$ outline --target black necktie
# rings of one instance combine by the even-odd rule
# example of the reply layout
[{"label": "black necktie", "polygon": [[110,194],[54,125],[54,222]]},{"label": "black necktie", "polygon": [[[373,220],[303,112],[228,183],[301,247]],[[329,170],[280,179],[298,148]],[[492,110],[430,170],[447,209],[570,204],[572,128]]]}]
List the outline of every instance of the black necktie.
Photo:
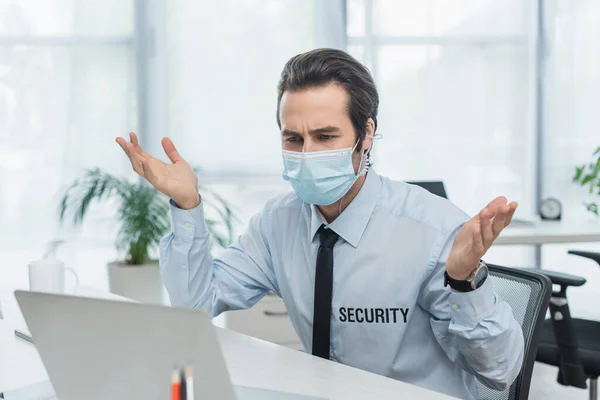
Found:
[{"label": "black necktie", "polygon": [[314,303],[313,328],[312,354],[327,359],[329,358],[330,340],[330,324],[333,277],[333,248],[339,236],[334,231],[327,229],[322,225],[318,231],[320,239],[320,246],[317,255],[315,278]]}]

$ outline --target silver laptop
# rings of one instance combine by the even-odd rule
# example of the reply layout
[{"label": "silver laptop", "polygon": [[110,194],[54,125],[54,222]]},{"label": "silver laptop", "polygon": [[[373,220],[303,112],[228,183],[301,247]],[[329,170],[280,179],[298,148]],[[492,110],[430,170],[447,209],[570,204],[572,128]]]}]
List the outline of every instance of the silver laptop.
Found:
[{"label": "silver laptop", "polygon": [[243,399],[316,399],[312,397],[251,388],[234,387],[231,383],[214,327],[209,316],[201,311],[119,301],[24,291],[16,291],[15,295],[58,398],[62,400],[138,400],[162,400],[170,398],[170,384],[173,367],[192,365],[194,384],[194,399],[238,400]]}]

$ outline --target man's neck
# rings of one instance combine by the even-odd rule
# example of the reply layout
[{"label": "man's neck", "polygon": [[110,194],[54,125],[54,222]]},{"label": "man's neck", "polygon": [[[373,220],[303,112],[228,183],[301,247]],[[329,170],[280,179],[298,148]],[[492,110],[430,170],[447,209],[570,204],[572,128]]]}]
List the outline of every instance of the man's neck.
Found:
[{"label": "man's neck", "polygon": [[366,175],[361,175],[356,181],[353,185],[348,191],[341,199],[334,203],[330,205],[322,206],[316,206],[325,219],[328,224],[334,221],[345,209],[353,200],[360,191],[366,179]]}]

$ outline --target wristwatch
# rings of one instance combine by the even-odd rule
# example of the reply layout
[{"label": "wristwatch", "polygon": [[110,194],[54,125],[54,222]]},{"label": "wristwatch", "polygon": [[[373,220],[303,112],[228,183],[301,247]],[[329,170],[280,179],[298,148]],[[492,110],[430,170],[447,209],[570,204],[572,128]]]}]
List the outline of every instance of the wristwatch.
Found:
[{"label": "wristwatch", "polygon": [[484,283],[487,278],[488,274],[488,267],[486,263],[481,259],[479,265],[466,280],[456,280],[450,277],[446,271],[444,273],[445,279],[444,283],[444,287],[449,286],[456,291],[463,292],[469,292],[474,290],[480,287]]}]

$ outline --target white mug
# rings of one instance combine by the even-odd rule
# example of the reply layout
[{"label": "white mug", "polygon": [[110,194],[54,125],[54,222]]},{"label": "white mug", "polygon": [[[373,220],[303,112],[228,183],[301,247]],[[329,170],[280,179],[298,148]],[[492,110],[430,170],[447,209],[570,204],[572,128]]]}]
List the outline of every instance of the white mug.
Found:
[{"label": "white mug", "polygon": [[62,261],[55,259],[44,259],[42,260],[34,261],[29,264],[29,282],[30,290],[40,292],[63,293],[65,292],[65,279],[66,271],[69,271],[75,279],[75,284],[72,292],[76,291],[79,284],[79,280],[76,273],[73,269],[66,267]]}]

